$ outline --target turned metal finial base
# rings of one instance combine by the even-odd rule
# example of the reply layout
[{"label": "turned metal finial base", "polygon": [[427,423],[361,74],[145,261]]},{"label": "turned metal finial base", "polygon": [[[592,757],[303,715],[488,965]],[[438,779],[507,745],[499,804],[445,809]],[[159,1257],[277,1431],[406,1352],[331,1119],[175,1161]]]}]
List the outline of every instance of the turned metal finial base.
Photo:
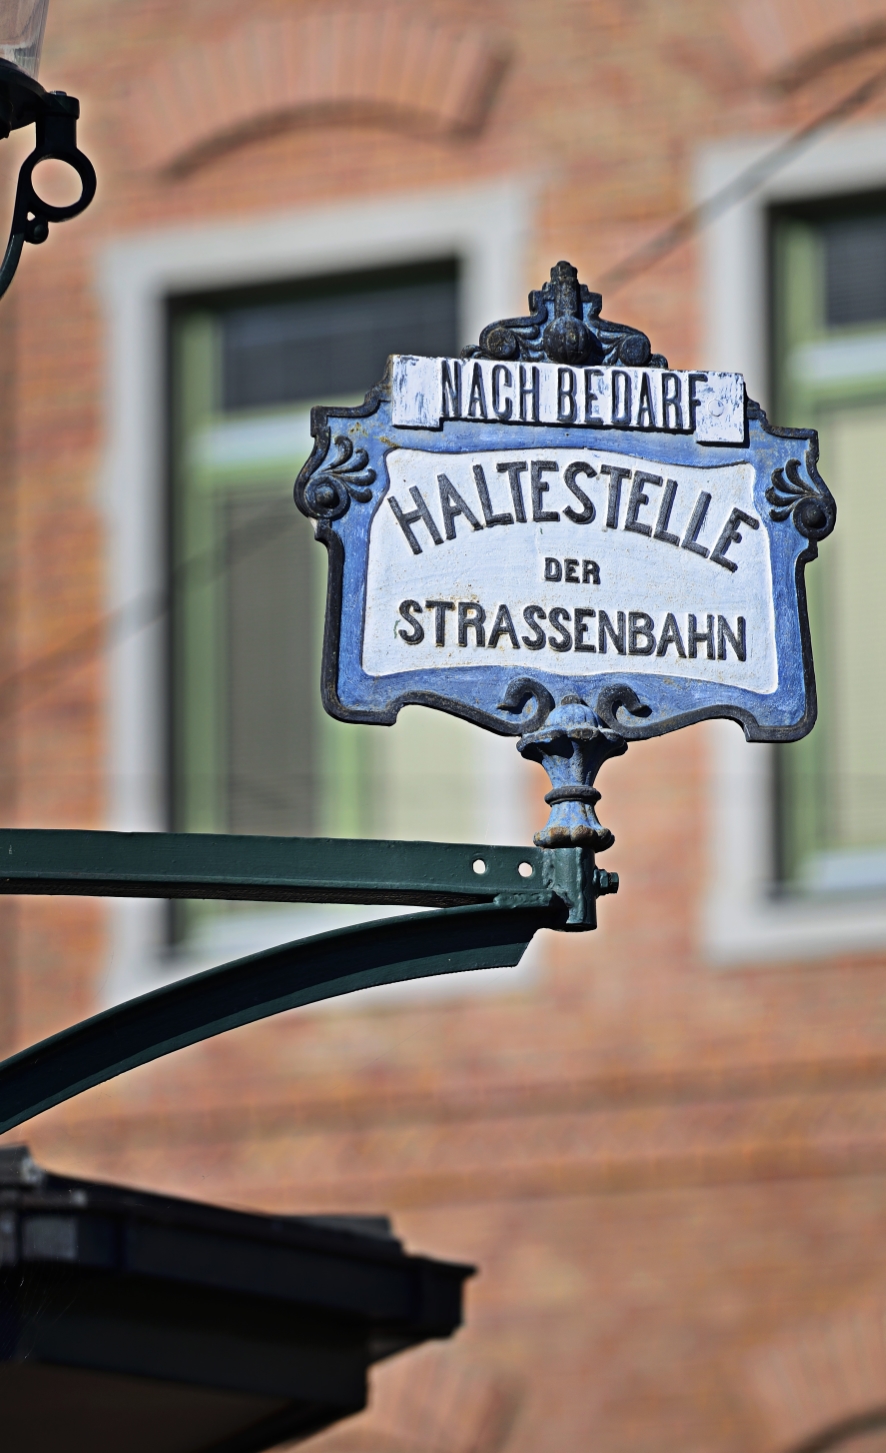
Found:
[{"label": "turned metal finial base", "polygon": [[613,845],[613,833],[599,822],[595,809],[601,795],[593,784],[603,762],[627,751],[627,741],[616,732],[600,725],[598,718],[577,695],[565,695],[559,707],[550,713],[543,727],[522,737],[517,745],[522,756],[542,764],[551,779],[552,787],[545,797],[552,810],[544,828],[533,836],[538,847],[586,846],[597,854]]}]

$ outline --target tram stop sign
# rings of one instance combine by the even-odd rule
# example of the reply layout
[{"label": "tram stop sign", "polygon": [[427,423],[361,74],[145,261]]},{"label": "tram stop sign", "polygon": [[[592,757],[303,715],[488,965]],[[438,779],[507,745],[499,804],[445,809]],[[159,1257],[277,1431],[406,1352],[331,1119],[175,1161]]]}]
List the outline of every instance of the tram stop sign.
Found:
[{"label": "tram stop sign", "polygon": [[835,524],[835,502],[818,473],[816,431],[773,428],[736,372],[671,370],[643,332],[601,318],[601,297],[579,282],[575,268],[561,261],[541,290],[530,294],[530,316],[492,323],[460,358],[393,356],[383,379],[358,407],[313,409],[314,450],[295,482],[295,500],[330,553],[322,684],[324,707],[342,721],[389,724],[412,702],[452,712],[495,732],[521,736],[520,750],[545,762],[554,782],[552,820],[536,840],[546,845],[585,841],[600,849],[613,840],[593,817],[595,769],[630,740],[653,737],[713,716],[737,720],[749,741],[790,741],[804,736],[815,723],[816,703],[803,571]]}]

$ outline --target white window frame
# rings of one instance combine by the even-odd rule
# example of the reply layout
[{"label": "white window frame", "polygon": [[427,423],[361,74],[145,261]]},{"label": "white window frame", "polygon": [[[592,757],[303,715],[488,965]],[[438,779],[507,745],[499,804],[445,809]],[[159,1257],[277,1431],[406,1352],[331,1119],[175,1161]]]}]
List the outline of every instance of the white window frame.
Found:
[{"label": "white window frame", "polygon": [[[105,326],[107,428],[102,490],[109,542],[107,602],[112,621],[121,623],[109,638],[109,824],[119,831],[163,831],[166,827],[166,628],[162,615],[133,630],[139,603],[162,598],[165,582],[166,307],[171,296],[321,273],[455,256],[461,266],[461,333],[470,340],[492,319],[523,312],[526,239],[532,208],[531,187],[507,178],[475,187],[378,198],[202,226],[150,230],[113,240],[99,253],[96,277]],[[110,959],[104,979],[105,1002],[114,1003],[210,965],[171,959],[165,945],[163,905],[150,900],[116,900],[110,907]],[[527,784],[512,741],[477,732],[478,776],[486,788],[480,815],[499,842],[525,842]],[[499,970],[493,975],[450,976],[468,982],[472,993],[527,982],[527,959],[517,970]],[[408,996],[410,985],[367,993],[369,1003],[380,994]],[[453,983],[444,992],[463,992],[466,985]],[[374,916],[365,908],[356,917]]]},{"label": "white window frame", "polygon": [[[772,748],[746,742],[738,725],[717,721],[706,728],[711,751],[710,879],[703,907],[703,944],[710,959],[719,964],[818,958],[875,950],[886,946],[886,897],[872,895],[793,897],[774,894]],[[750,395],[767,407],[769,327],[768,306],[767,212],[773,204],[886,189],[886,125],[845,126],[814,143],[764,184],[754,195],[734,206],[707,228],[702,238],[703,304],[706,327],[705,367],[743,371]],[[704,149],[697,157],[695,191],[697,202],[710,197],[785,138],[772,134],[747,142],[723,142]]]}]

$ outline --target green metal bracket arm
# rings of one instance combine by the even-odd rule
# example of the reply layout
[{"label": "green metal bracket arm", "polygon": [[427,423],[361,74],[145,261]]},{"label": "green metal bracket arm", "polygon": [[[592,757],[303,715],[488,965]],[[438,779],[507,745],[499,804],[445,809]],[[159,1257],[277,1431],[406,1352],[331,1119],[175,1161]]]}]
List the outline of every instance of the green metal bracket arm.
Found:
[{"label": "green metal bracket arm", "polygon": [[556,925],[551,907],[513,907],[481,905],[388,919],[303,939],[214,968],[126,1002],[71,1027],[0,1063],[0,1134],[87,1089],[176,1050],[277,1013],[369,987],[444,974],[517,964],[537,929]]},{"label": "green metal bracket arm", "polygon": [[441,974],[516,964],[539,927],[581,932],[596,927],[596,897],[617,890],[617,875],[599,871],[588,848],[528,849],[417,842],[9,829],[0,831],[0,893],[422,905],[443,910],[375,922],[286,944],[182,980],[92,1017],[0,1063],[0,1132],[121,1073],[183,1047],[284,1010],[373,986]]},{"label": "green metal bracket arm", "polygon": [[0,893],[389,904],[440,908],[493,903],[527,908],[560,906],[559,920],[550,925],[578,932],[596,927],[595,898],[617,889],[617,875],[596,869],[592,850],[580,847],[547,849],[400,841],[218,835],[0,829]]}]

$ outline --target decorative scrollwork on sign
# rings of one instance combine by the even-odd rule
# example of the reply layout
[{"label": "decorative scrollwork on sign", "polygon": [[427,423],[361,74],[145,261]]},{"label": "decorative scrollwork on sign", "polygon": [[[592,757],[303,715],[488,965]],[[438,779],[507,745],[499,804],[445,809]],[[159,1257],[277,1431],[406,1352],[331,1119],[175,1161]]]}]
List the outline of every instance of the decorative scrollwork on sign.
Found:
[{"label": "decorative scrollwork on sign", "polygon": [[642,702],[634,690],[624,683],[614,683],[604,687],[600,692],[595,703],[595,714],[602,724],[630,739],[632,731],[637,731],[637,735],[642,735],[642,731],[626,725],[619,721],[617,714],[620,708],[637,717],[644,718],[651,715],[651,708]]},{"label": "decorative scrollwork on sign", "polygon": [[337,435],[334,441],[335,455],[332,461],[310,479],[304,489],[303,497],[306,510],[312,517],[323,520],[334,520],[345,514],[352,500],[359,503],[368,503],[372,497],[371,487],[376,478],[376,472],[368,466],[369,455],[365,449],[356,447],[346,435]]},{"label": "decorative scrollwork on sign", "polygon": [[790,459],[781,467],[775,469],[771,476],[772,483],[766,492],[766,499],[770,506],[770,516],[777,524],[792,516],[796,530],[807,539],[822,540],[834,527],[836,511],[834,500],[828,492],[803,479],[800,473],[801,465],[799,459]]},{"label": "decorative scrollwork on sign", "polygon": [[544,685],[529,677],[518,677],[510,682],[503,698],[499,705],[499,709],[516,715],[524,710],[529,701],[535,701],[536,709],[531,717],[514,724],[513,730],[514,734],[535,731],[541,727],[555,707],[555,699]]},{"label": "decorative scrollwork on sign", "polygon": [[652,353],[650,341],[646,334],[627,325],[609,322],[601,317],[602,296],[578,282],[577,268],[562,260],[551,271],[551,281],[529,295],[531,314],[526,317],[499,320],[482,330],[479,343],[463,350],[463,357],[539,362],[546,360],[572,366],[585,365],[667,368],[665,356]]}]

